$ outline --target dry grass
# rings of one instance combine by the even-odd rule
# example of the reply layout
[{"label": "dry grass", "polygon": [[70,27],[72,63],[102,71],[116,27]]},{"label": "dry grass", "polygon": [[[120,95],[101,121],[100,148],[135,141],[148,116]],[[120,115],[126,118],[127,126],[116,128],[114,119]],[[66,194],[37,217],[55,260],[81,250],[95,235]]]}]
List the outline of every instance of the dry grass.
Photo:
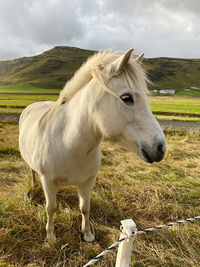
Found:
[{"label": "dry grass", "polygon": [[[188,217],[200,215],[200,172],[199,168],[200,158],[200,133],[192,131],[188,132],[170,130],[166,131],[168,147],[166,158],[162,162],[151,165],[145,163],[116,145],[114,146],[106,142],[102,143],[102,166],[98,176],[97,183],[92,193],[91,208],[91,222],[96,235],[96,240],[92,243],[86,243],[81,241],[80,226],[81,218],[78,207],[77,189],[70,187],[63,190],[58,194],[58,208],[56,213],[55,230],[57,237],[57,244],[49,247],[45,242],[45,228],[46,216],[44,208],[45,203],[41,186],[33,190],[30,184],[29,169],[21,159],[18,150],[17,140],[18,134],[18,127],[16,123],[0,122],[0,262],[0,266],[82,266],[88,261],[118,239],[119,233],[120,220],[130,218],[136,221],[138,229],[150,227]],[[133,249],[131,266],[199,266],[200,258],[200,225],[198,221],[180,226],[162,230],[137,237]],[[115,265],[116,253],[112,252],[102,260],[98,266],[110,267]]]}]

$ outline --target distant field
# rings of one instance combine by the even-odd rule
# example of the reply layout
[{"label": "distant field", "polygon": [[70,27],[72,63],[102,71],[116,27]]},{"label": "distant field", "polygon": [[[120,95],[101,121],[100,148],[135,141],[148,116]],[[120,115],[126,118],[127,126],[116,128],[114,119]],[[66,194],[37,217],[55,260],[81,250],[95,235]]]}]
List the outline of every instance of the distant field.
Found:
[{"label": "distant field", "polygon": [[4,95],[0,95],[0,106],[8,106],[12,107],[21,106],[27,106],[32,103],[40,101],[53,101],[57,99],[59,97],[55,95]]},{"label": "distant field", "polygon": [[[40,101],[53,101],[57,99],[59,95],[41,95],[44,94],[59,94],[60,90],[54,89],[45,89],[27,85],[23,85],[17,84],[19,85],[0,86],[0,113],[21,113],[24,108],[32,103]],[[6,95],[6,93],[13,93],[13,95]],[[30,94],[36,94],[34,95],[28,95]],[[5,95],[2,94],[5,93]]]},{"label": "distant field", "polygon": [[[200,97],[183,96],[179,95],[174,95],[172,96],[151,96],[150,99],[151,109],[158,119],[174,120],[195,121],[200,121]],[[0,113],[19,113],[27,106],[32,103],[39,101],[55,101],[58,97],[58,95],[41,95],[44,94],[51,94],[59,93],[59,90],[49,89],[40,88],[31,86],[23,85],[12,85],[8,86],[0,86],[0,93],[14,93],[10,95],[6,95],[0,94]],[[25,95],[17,95],[17,93],[23,93]],[[25,93],[31,93],[36,95],[29,95]]]},{"label": "distant field", "polygon": [[22,112],[24,108],[20,108],[6,107],[0,107],[0,113],[15,113],[13,114],[17,113],[15,114],[21,114],[21,112]]},{"label": "distant field", "polygon": [[200,117],[190,116],[191,117],[183,115],[182,116],[180,115],[175,116],[173,115],[160,115],[154,114],[157,120],[162,120],[177,121],[193,122],[200,122]]},{"label": "distant field", "polygon": [[177,113],[182,114],[180,113],[196,114],[200,114],[200,98],[194,98],[187,96],[158,96],[156,97],[152,97],[150,98],[151,108],[153,112],[158,112],[156,113],[162,112],[166,112]]},{"label": "distant field", "polygon": [[0,85],[0,93],[32,93],[37,93],[35,94],[41,93],[47,93],[49,94],[53,93],[58,93],[61,91],[57,89],[46,89],[33,86],[29,85],[21,84],[15,84],[13,85]]}]

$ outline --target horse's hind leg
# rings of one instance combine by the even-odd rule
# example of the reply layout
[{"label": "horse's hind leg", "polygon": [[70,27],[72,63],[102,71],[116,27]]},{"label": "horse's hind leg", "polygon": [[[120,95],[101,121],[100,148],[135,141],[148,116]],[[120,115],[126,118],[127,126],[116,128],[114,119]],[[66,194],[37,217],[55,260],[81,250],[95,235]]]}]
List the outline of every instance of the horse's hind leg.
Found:
[{"label": "horse's hind leg", "polygon": [[90,204],[91,192],[96,180],[95,178],[91,178],[84,186],[79,187],[79,195],[80,207],[82,215],[82,232],[84,235],[84,240],[87,241],[93,241],[95,238],[93,234],[91,233],[89,220]]},{"label": "horse's hind leg", "polygon": [[37,184],[37,180],[36,177],[37,173],[32,169],[31,170],[32,180],[32,184],[33,188],[35,188]]},{"label": "horse's hind leg", "polygon": [[46,229],[46,236],[47,240],[51,242],[55,242],[56,240],[56,238],[54,234],[54,213],[56,209],[56,194],[58,190],[58,188],[51,182],[47,180],[46,180],[44,176],[42,176],[41,179],[45,195],[46,203],[47,220]]}]

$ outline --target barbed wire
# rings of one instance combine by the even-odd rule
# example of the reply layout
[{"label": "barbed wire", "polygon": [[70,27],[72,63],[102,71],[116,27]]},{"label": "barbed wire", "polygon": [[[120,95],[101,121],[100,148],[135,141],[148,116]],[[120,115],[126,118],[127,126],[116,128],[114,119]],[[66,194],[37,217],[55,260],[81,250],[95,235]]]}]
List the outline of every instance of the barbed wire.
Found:
[{"label": "barbed wire", "polygon": [[[150,232],[156,231],[165,228],[175,226],[185,223],[195,221],[200,219],[200,216],[196,216],[192,218],[189,218],[181,220],[174,222],[169,223],[162,225],[157,226],[152,228],[148,228],[140,231],[133,232],[132,235],[144,234]],[[100,260],[107,254],[112,250],[118,247],[121,242],[122,242],[128,238],[128,236],[125,237],[120,239],[107,248],[106,250],[102,252],[93,259],[91,260],[86,264],[82,267],[86,267],[91,266],[98,262]]]}]

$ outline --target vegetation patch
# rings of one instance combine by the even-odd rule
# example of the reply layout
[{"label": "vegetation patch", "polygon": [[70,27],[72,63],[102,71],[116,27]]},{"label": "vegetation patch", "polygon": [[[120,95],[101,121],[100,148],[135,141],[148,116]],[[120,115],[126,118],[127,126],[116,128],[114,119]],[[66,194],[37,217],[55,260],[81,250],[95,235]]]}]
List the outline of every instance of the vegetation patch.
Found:
[{"label": "vegetation patch", "polygon": [[186,116],[179,114],[181,115],[176,115],[176,116],[168,114],[169,115],[158,115],[154,113],[155,116],[157,120],[161,120],[176,121],[194,122],[200,122],[200,117],[190,116]]},{"label": "vegetation patch", "polygon": [[[18,125],[10,123],[0,123],[0,146],[12,150],[13,154],[2,154],[0,165],[0,260],[4,266],[82,266],[118,239],[120,234],[120,220],[130,218],[136,222],[138,230],[186,218],[200,215],[199,199],[200,185],[200,132],[196,131],[187,132],[170,129],[165,131],[167,142],[167,152],[164,160],[160,163],[148,164],[142,161],[135,156],[119,146],[104,141],[101,146],[103,161],[92,195],[91,204],[91,225],[95,232],[96,240],[92,243],[82,242],[80,230],[81,226],[81,217],[78,206],[78,200],[76,188],[72,187],[67,187],[61,190],[56,197],[58,205],[55,218],[55,231],[58,242],[54,245],[48,245],[45,240],[45,227],[46,219],[44,194],[39,181],[36,188],[32,189],[29,169],[22,159],[16,156],[18,135]],[[199,222],[194,222],[144,235],[138,236],[134,242],[131,266],[198,266],[200,261],[200,227]],[[117,252],[113,251],[100,261],[96,266],[114,266]]]},{"label": "vegetation patch", "polygon": [[20,155],[19,151],[16,149],[12,147],[8,147],[4,146],[1,147],[0,145],[0,157],[2,157],[6,155],[11,155],[19,157]]},{"label": "vegetation patch", "polygon": [[196,113],[197,117],[200,113],[200,102],[199,98],[183,97],[174,97],[164,96],[162,97],[152,97],[150,98],[151,108],[153,112],[158,112],[162,113],[167,112],[169,116],[169,113],[174,114],[172,115],[179,114],[187,115],[193,114],[194,117]]},{"label": "vegetation patch", "polygon": [[47,94],[51,94],[53,93],[58,94],[60,90],[56,89],[45,89],[40,87],[29,85],[31,84],[26,84],[16,83],[18,84],[14,84],[0,85],[0,93],[14,93],[27,94],[25,93],[34,94],[43,94],[41,93]]}]

